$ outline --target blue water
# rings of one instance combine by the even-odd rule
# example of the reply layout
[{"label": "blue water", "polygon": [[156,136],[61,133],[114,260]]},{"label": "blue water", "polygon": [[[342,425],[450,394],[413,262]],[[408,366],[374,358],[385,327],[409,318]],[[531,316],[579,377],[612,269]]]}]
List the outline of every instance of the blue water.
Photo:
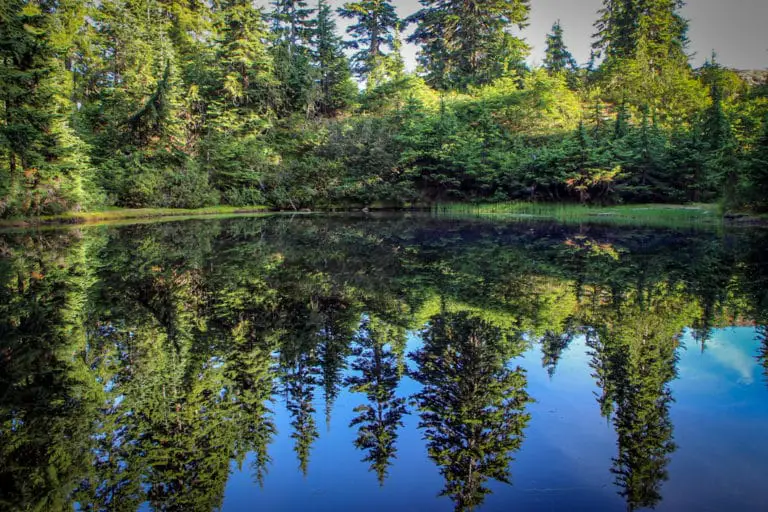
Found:
[{"label": "blue water", "polygon": [[118,510],[331,511],[569,510],[768,511],[764,482],[768,469],[768,232],[743,230],[732,233],[450,220],[398,215],[241,218],[38,232],[0,233],[0,511]]},{"label": "blue water", "polygon": [[[755,357],[759,345],[754,327],[715,329],[703,353],[688,333],[683,337],[684,349],[680,351],[679,377],[671,386],[675,402],[670,409],[678,447],[669,466],[669,480],[663,484],[663,499],[656,510],[768,510],[764,473],[768,459],[768,444],[763,438],[768,429],[768,390]],[[541,352],[534,347],[516,362],[528,371],[529,393],[537,400],[529,408],[532,417],[523,447],[512,466],[513,485],[495,483],[481,510],[626,510],[626,503],[617,493],[609,467],[617,449],[614,428],[602,417],[595,399],[596,387],[590,375],[588,349],[580,336],[566,350],[552,379],[540,366]],[[247,469],[234,468],[226,490],[224,509],[239,510],[255,509],[279,511],[396,510],[403,511],[450,510],[454,506],[448,497],[438,497],[443,482],[435,465],[428,459],[415,415],[408,415],[399,438],[399,455],[384,486],[379,486],[375,473],[370,472],[353,445],[354,431],[347,427],[360,400],[345,390],[338,398],[328,430],[321,428],[306,478],[298,471],[290,437],[279,434],[271,447],[275,461],[261,488],[255,487]],[[289,419],[284,406],[276,407],[278,432],[289,432]],[[417,383],[405,378],[399,389],[403,397],[419,389]],[[418,336],[410,336],[409,351],[418,348]],[[323,411],[323,400],[316,401],[317,411]]]}]

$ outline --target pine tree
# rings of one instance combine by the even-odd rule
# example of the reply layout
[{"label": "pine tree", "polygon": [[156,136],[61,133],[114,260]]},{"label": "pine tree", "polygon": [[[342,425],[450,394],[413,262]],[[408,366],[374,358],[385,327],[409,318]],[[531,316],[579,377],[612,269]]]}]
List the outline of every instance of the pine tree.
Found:
[{"label": "pine tree", "polygon": [[297,361],[285,372],[283,379],[285,383],[287,398],[286,406],[292,419],[291,426],[293,430],[291,437],[294,441],[294,448],[302,474],[307,475],[310,454],[312,445],[319,436],[314,415],[316,411],[313,402],[315,388],[317,384],[316,378],[313,374],[313,357],[309,354],[302,354],[297,357]]},{"label": "pine tree", "polygon": [[305,0],[276,0],[272,3],[273,9],[271,16],[272,20],[272,30],[277,35],[278,39],[287,43],[292,52],[302,47],[305,48],[309,46],[311,41],[314,30],[314,24],[313,17],[314,9],[310,8]]},{"label": "pine tree", "polygon": [[655,507],[661,499],[660,487],[668,476],[669,455],[676,449],[673,439],[673,426],[669,416],[669,408],[673,398],[668,383],[675,378],[678,346],[677,337],[682,327],[675,316],[677,305],[671,302],[672,297],[655,297],[651,304],[652,310],[647,310],[638,302],[625,305],[614,304],[612,311],[602,318],[595,342],[590,343],[593,348],[593,367],[601,379],[597,384],[602,388],[601,407],[612,419],[618,438],[618,452],[611,469],[621,496],[625,498],[628,510]]},{"label": "pine tree", "polygon": [[316,86],[317,75],[312,63],[311,45],[316,32],[316,21],[313,16],[314,10],[303,0],[277,0],[273,2],[272,21],[272,32],[277,38],[271,50],[274,66],[274,74],[280,89],[279,106],[279,114],[286,115],[296,112],[302,112],[309,115],[313,112],[316,93]]},{"label": "pine tree", "polygon": [[317,110],[321,115],[330,116],[343,109],[352,101],[356,91],[355,85],[351,80],[351,75],[347,59],[343,52],[341,38],[336,35],[336,24],[329,6],[326,0],[320,0],[318,4],[316,28],[313,38],[314,54],[314,61],[318,70],[319,90],[319,96],[317,100]]},{"label": "pine tree", "polygon": [[64,42],[72,36],[67,33],[68,27],[62,23],[69,14],[67,8],[79,12],[76,2],[29,2],[18,0],[8,0],[0,11],[0,112],[4,118],[0,121],[0,151],[5,154],[7,179],[0,181],[0,216],[10,214],[52,214],[78,208],[85,199],[84,185],[90,171],[84,145],[74,132],[70,122],[74,109],[72,101],[72,75],[65,65],[67,48],[57,47],[56,41]]},{"label": "pine tree", "polygon": [[246,112],[264,113],[270,104],[264,99],[269,97],[268,90],[274,83],[273,63],[265,43],[268,37],[267,27],[259,11],[253,8],[248,0],[228,0],[221,4],[222,25],[220,31],[218,60],[220,68],[220,89],[225,103],[235,105],[241,116]]},{"label": "pine tree", "polygon": [[559,20],[553,24],[551,33],[547,35],[544,65],[548,72],[553,73],[558,73],[568,71],[575,71],[577,68],[577,64],[571,53],[568,50],[563,39],[563,30]]},{"label": "pine tree", "polygon": [[687,43],[687,22],[679,12],[684,2],[677,0],[605,0],[600,20],[596,24],[597,31],[594,48],[604,56],[597,79],[607,92],[614,95],[613,101],[618,102],[620,98],[639,109],[645,106],[652,108],[665,121],[688,117],[704,105],[705,97],[699,83],[693,78],[686,51]]},{"label": "pine tree", "polygon": [[608,61],[636,58],[641,50],[647,52],[647,58],[656,60],[659,64],[670,59],[686,61],[685,50],[687,43],[687,21],[680,15],[679,11],[685,3],[681,0],[604,0],[600,18],[595,25],[597,32],[594,47],[603,53]]},{"label": "pine tree", "polygon": [[428,84],[441,89],[464,88],[471,85],[481,85],[501,76],[498,71],[508,69],[507,62],[498,63],[499,56],[504,60],[516,59],[526,46],[523,41],[505,32],[511,26],[524,27],[528,18],[529,0],[484,0],[476,2],[466,2],[458,0],[421,0],[422,9],[407,19],[408,23],[416,23],[417,27],[407,41],[421,45],[419,61],[425,72]]},{"label": "pine tree", "polygon": [[346,44],[357,51],[353,58],[354,70],[360,77],[367,78],[378,67],[382,64],[386,55],[386,50],[394,47],[394,31],[400,22],[391,0],[361,0],[363,1],[345,3],[338,11],[341,16],[356,21],[346,29],[353,39]]},{"label": "pine tree", "polygon": [[768,209],[768,198],[765,192],[768,188],[768,116],[766,116],[763,125],[763,133],[755,145],[750,157],[747,175],[748,185],[755,208],[761,211]]}]

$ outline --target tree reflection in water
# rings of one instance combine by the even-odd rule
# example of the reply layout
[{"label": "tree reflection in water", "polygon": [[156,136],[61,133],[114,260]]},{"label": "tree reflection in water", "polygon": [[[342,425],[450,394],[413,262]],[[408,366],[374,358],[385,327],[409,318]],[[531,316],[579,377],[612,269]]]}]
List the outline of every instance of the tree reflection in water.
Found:
[{"label": "tree reflection in water", "polygon": [[[231,470],[249,460],[254,481],[269,487],[270,447],[279,436],[291,437],[301,471],[311,475],[310,454],[321,434],[316,417],[323,413],[330,429],[332,412],[350,403],[336,399],[349,391],[361,405],[352,414],[353,443],[381,484],[397,465],[398,445],[406,426],[408,398],[418,414],[428,456],[438,467],[457,510],[480,505],[489,492],[490,480],[510,481],[528,420],[526,375],[513,362],[533,344],[542,349],[541,363],[551,377],[576,337],[585,336],[601,409],[617,433],[617,451],[612,464],[618,489],[630,509],[660,505],[675,446],[670,411],[682,331],[691,326],[702,343],[713,329],[731,325],[764,325],[768,316],[767,236],[760,232],[730,235],[547,225],[505,225],[397,217],[389,219],[295,218],[275,217],[0,235],[0,509],[9,510],[113,509],[210,510],[221,506]],[[279,404],[287,405],[287,432],[276,431]],[[767,366],[766,327],[759,327],[761,364]],[[405,343],[415,343],[407,361]]]}]

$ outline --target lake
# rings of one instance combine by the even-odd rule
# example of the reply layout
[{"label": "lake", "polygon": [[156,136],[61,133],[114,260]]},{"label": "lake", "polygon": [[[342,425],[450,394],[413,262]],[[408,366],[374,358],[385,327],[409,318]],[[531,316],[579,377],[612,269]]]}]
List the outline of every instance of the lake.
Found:
[{"label": "lake", "polygon": [[278,215],[0,233],[0,510],[15,510],[435,511],[446,510],[768,510],[765,475],[768,471],[768,229],[662,229],[438,218],[415,215]]}]

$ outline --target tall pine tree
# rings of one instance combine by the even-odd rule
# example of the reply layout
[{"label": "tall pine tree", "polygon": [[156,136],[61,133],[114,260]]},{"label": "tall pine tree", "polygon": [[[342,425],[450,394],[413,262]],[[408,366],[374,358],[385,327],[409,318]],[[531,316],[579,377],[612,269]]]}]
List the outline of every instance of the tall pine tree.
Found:
[{"label": "tall pine tree", "polygon": [[326,0],[319,0],[317,14],[316,28],[313,39],[314,47],[314,60],[317,67],[319,95],[316,102],[318,113],[327,116],[332,115],[343,109],[350,103],[356,92],[356,86],[351,80],[351,75],[347,59],[343,51],[341,39],[336,33],[336,24],[329,6]]},{"label": "tall pine tree", "polygon": [[85,198],[83,185],[89,171],[84,145],[71,128],[70,118],[75,109],[72,100],[72,75],[65,65],[67,54],[64,45],[71,34],[66,33],[67,28],[60,23],[68,14],[67,9],[76,7],[77,2],[60,2],[9,0],[0,10],[0,157],[4,175],[0,180],[0,216],[11,214],[45,214],[58,213],[79,207]]},{"label": "tall pine tree", "polygon": [[394,47],[394,32],[399,23],[399,18],[390,0],[361,0],[363,1],[345,3],[338,11],[343,18],[351,19],[355,22],[347,28],[347,32],[354,38],[346,44],[357,51],[353,58],[355,72],[361,77],[366,78],[383,62],[386,50]]},{"label": "tall pine tree", "polygon": [[546,43],[545,58],[543,63],[548,72],[553,73],[558,73],[566,71],[574,71],[577,67],[577,63],[565,45],[563,38],[563,30],[559,20],[553,24],[551,33],[547,35]]},{"label": "tall pine tree", "polygon": [[[509,61],[518,61],[520,53],[526,49],[524,42],[506,31],[513,26],[524,27],[528,18],[529,0],[483,0],[472,2],[460,0],[420,0],[423,8],[408,18],[407,22],[418,24],[414,32],[407,40],[421,45],[419,60],[429,84],[439,89],[460,89],[489,82],[510,69]],[[500,58],[506,62],[498,62]]]}]

